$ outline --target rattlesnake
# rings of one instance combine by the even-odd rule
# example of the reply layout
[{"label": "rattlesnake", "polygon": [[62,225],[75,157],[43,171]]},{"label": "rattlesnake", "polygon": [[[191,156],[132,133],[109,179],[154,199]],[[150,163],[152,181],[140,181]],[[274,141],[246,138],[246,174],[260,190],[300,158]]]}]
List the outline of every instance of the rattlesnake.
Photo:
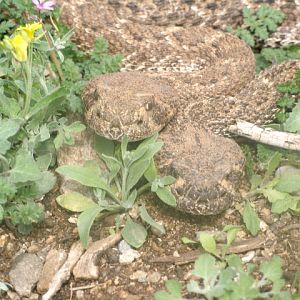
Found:
[{"label": "rattlesnake", "polygon": [[[257,123],[269,121],[276,110],[275,102],[279,95],[275,88],[278,83],[292,79],[296,69],[300,67],[300,63],[294,61],[270,68],[259,75],[255,76],[255,60],[251,50],[242,41],[228,33],[193,24],[192,18],[180,26],[160,24],[153,24],[157,18],[143,18],[142,14],[128,13],[128,7],[146,7],[149,3],[157,7],[162,2],[177,4],[183,13],[191,3],[198,4],[201,10],[201,1],[143,1],[134,3],[123,1],[80,1],[63,1],[62,20],[75,28],[75,39],[82,48],[90,48],[96,36],[102,35],[110,42],[112,53],[121,52],[125,55],[123,71],[134,71],[101,76],[90,81],[83,94],[86,110],[86,122],[99,134],[112,139],[119,139],[125,134],[132,140],[138,140],[164,128],[161,137],[166,145],[157,158],[160,172],[173,174],[177,179],[171,190],[177,197],[179,209],[195,214],[216,214],[229,207],[233,200],[238,198],[238,187],[242,178],[244,159],[241,150],[234,141],[211,133],[226,135],[228,127],[239,118]],[[229,20],[225,12],[223,20]],[[232,5],[237,1],[228,1]],[[220,24],[224,23],[221,16]]]}]

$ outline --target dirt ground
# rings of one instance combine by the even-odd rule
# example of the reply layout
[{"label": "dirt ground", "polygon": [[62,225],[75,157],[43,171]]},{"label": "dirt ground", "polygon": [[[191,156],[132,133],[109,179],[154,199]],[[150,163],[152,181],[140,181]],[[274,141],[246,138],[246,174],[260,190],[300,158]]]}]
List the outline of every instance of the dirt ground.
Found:
[{"label": "dirt ground", "polygon": [[[180,213],[170,208],[148,195],[142,199],[150,213],[158,220],[162,221],[166,229],[166,235],[158,236],[149,231],[149,235],[145,244],[138,251],[142,256],[129,265],[121,265],[118,260],[118,254],[116,249],[110,249],[98,261],[100,272],[99,280],[89,281],[75,281],[73,277],[64,285],[60,291],[53,299],[91,299],[114,300],[124,299],[135,300],[144,300],[153,299],[154,292],[162,288],[167,279],[175,278],[186,284],[192,276],[190,271],[193,267],[193,263],[188,263],[181,265],[166,262],[162,263],[151,263],[152,259],[165,256],[175,257],[195,249],[181,242],[181,238],[185,236],[194,239],[198,231],[206,230],[210,231],[221,230],[227,224],[242,224],[240,214],[234,207],[219,216],[197,217]],[[11,267],[11,262],[16,253],[26,252],[37,253],[43,249],[48,250],[52,248],[69,250],[72,243],[78,239],[76,224],[68,222],[73,215],[58,207],[55,201],[58,191],[54,191],[45,198],[43,202],[46,210],[46,216],[45,221],[35,228],[31,235],[23,236],[5,226],[0,227],[0,270],[1,279],[9,282],[8,273]],[[280,216],[273,215],[270,211],[269,206],[264,199],[257,199],[255,205],[260,217],[263,221],[261,230],[259,234],[264,240],[264,245],[259,249],[255,251],[255,255],[251,262],[258,263],[274,255],[279,255],[283,261],[284,276],[287,281],[287,289],[294,278],[294,272],[300,268],[300,219],[287,213]],[[94,241],[107,236],[109,227],[114,225],[111,217],[103,223],[93,226],[92,235]],[[153,282],[141,279],[134,278],[134,274],[140,274],[136,271],[145,272],[148,276],[152,274]],[[238,239],[246,239],[250,238],[244,230],[238,234]],[[33,291],[32,299],[38,299],[37,292]],[[13,299],[4,295],[2,299]]]}]

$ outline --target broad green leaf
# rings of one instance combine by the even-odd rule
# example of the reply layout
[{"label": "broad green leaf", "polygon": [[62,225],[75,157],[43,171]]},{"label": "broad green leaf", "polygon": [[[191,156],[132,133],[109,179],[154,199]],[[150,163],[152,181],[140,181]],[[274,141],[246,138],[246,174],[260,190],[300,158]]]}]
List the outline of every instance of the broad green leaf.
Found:
[{"label": "broad green leaf", "polygon": [[252,175],[250,180],[251,186],[251,191],[252,191],[258,188],[262,182],[262,178],[261,175],[255,174],[253,176]]},{"label": "broad green leaf", "polygon": [[200,256],[195,262],[193,273],[196,277],[202,278],[207,284],[210,280],[211,281],[217,277],[219,273],[219,270],[216,265],[216,259],[210,254],[205,253],[207,254],[200,255]]},{"label": "broad green leaf", "polygon": [[161,178],[161,181],[164,186],[167,185],[173,184],[176,180],[173,176],[165,176]]},{"label": "broad green leaf", "polygon": [[130,167],[128,173],[126,188],[127,192],[131,190],[137,183],[140,180],[147,169],[150,163],[150,160],[145,160],[141,159],[133,163]]},{"label": "broad green leaf", "polygon": [[281,192],[293,193],[299,191],[300,191],[300,174],[291,173],[289,172],[284,172],[286,173],[282,173],[279,177],[279,180],[275,187],[276,189],[277,190]]},{"label": "broad green leaf", "polygon": [[163,144],[163,142],[157,142],[150,144],[148,147],[148,149],[142,158],[144,161],[144,159],[148,159],[150,161],[158,151],[162,148]]},{"label": "broad green leaf", "polygon": [[198,282],[194,280],[190,280],[190,281],[187,285],[187,289],[189,293],[202,294],[205,292],[203,289],[201,289]]},{"label": "broad green leaf", "polygon": [[79,121],[76,121],[66,127],[66,131],[67,129],[68,131],[78,133],[84,131],[86,128],[86,126]]},{"label": "broad green leaf", "polygon": [[129,216],[124,227],[122,231],[122,236],[127,243],[135,248],[139,248],[143,245],[145,241],[147,236],[147,232],[145,228],[140,224],[133,222]]},{"label": "broad green leaf", "polygon": [[0,112],[4,115],[10,118],[16,118],[18,115],[20,111],[20,107],[16,99],[6,97],[5,95],[1,94],[0,97]]},{"label": "broad green leaf", "polygon": [[144,174],[145,178],[149,181],[147,182],[153,182],[157,176],[157,171],[155,165],[154,159],[151,159],[149,167],[147,169]]},{"label": "broad green leaf", "polygon": [[91,207],[84,211],[79,215],[77,223],[79,234],[80,239],[82,244],[84,248],[87,248],[88,244],[89,237],[89,233],[92,225],[95,219],[101,211],[101,208],[97,205],[95,203],[94,207]]},{"label": "broad green leaf", "polygon": [[275,152],[267,163],[267,170],[265,176],[270,176],[276,169],[279,165],[282,157],[282,154],[279,152]]},{"label": "broad green leaf", "polygon": [[223,230],[225,232],[227,232],[227,246],[230,246],[235,239],[237,234],[240,230],[241,229],[240,226],[234,225],[226,225]]},{"label": "broad green leaf", "polygon": [[199,240],[201,244],[201,245],[206,251],[215,255],[217,255],[217,251],[215,239],[214,239],[213,235],[208,233],[204,231],[200,231],[202,232],[199,232]]},{"label": "broad green leaf", "polygon": [[182,239],[181,239],[184,244],[196,244],[199,243],[186,237],[182,237]]},{"label": "broad green leaf", "polygon": [[129,166],[136,161],[143,157],[143,155],[147,152],[148,148],[147,147],[143,147],[141,148],[137,148],[137,149],[130,152],[126,152],[129,153],[129,157],[130,157],[128,166]]},{"label": "broad green leaf", "polygon": [[36,160],[36,162],[40,170],[40,171],[44,171],[48,170],[49,167],[51,163],[52,159],[52,154],[50,153],[46,153],[46,154],[38,156]]},{"label": "broad green leaf", "polygon": [[138,149],[144,147],[146,147],[156,142],[156,141],[158,137],[158,133],[155,133],[155,134],[148,138],[142,141],[137,148]]},{"label": "broad green leaf", "polygon": [[46,108],[54,101],[60,98],[65,97],[67,93],[64,87],[60,87],[55,90],[50,94],[46,96],[37,102],[30,110],[26,117],[26,119],[29,119],[36,114],[42,110]]},{"label": "broad green leaf", "polygon": [[164,226],[156,222],[148,213],[144,205],[143,203],[143,205],[139,207],[140,215],[140,216],[142,220],[158,230],[161,234],[165,234],[165,231]]},{"label": "broad green leaf", "polygon": [[297,206],[297,205],[300,201],[300,196],[292,196],[288,194],[287,193],[287,197],[285,199],[274,202],[272,205],[271,211],[274,213],[280,214],[288,210],[289,209],[296,210]]},{"label": "broad green leaf", "polygon": [[103,159],[105,163],[110,172],[109,175],[109,182],[111,182],[111,180],[115,178],[115,177],[118,173],[121,167],[121,163],[115,158],[110,156],[105,156],[107,155],[103,154],[101,156],[102,161]]},{"label": "broad green leaf", "polygon": [[17,154],[15,166],[13,168],[10,172],[10,175],[9,180],[14,183],[18,183],[31,181],[35,181],[39,179],[41,175],[41,173],[36,162],[34,160],[32,156],[24,151],[22,151]]},{"label": "broad green leaf", "polygon": [[249,202],[250,201],[245,201],[245,204],[243,214],[243,220],[247,228],[253,236],[256,236],[260,228],[260,221],[257,215],[257,214],[251,206]]},{"label": "broad green leaf", "polygon": [[19,131],[20,127],[22,121],[19,119],[2,119],[4,120],[0,120],[0,140],[4,140],[14,135]]},{"label": "broad green leaf", "polygon": [[10,148],[11,147],[11,143],[9,141],[5,140],[2,140],[0,137],[0,154],[4,155]]},{"label": "broad green leaf", "polygon": [[37,198],[41,197],[45,194],[52,190],[56,182],[56,177],[52,172],[48,171],[44,171],[42,172],[41,173],[39,179],[34,182],[32,187],[32,191],[35,193]]},{"label": "broad green leaf", "polygon": [[183,300],[181,293],[182,288],[180,282],[174,279],[171,279],[166,282],[166,285],[167,291],[159,291],[155,293],[154,298],[156,300]]},{"label": "broad green leaf", "polygon": [[127,201],[122,201],[121,203],[122,207],[125,207],[123,208],[128,209],[132,207],[136,199],[137,195],[137,191],[135,188],[131,193],[126,200]]},{"label": "broad green leaf", "polygon": [[281,268],[282,264],[281,260],[278,256],[274,256],[268,261],[263,262],[260,267],[260,271],[265,275],[263,276],[274,282],[282,277],[282,270]]},{"label": "broad green leaf", "polygon": [[284,124],[284,129],[287,131],[292,132],[296,132],[300,131],[300,103],[298,103],[294,108],[290,114],[288,118]]},{"label": "broad green leaf", "polygon": [[272,188],[267,188],[262,190],[263,194],[271,203],[274,203],[278,201],[283,201],[290,196],[289,195],[288,193],[281,192]]},{"label": "broad green leaf", "polygon": [[84,167],[76,165],[67,165],[56,168],[56,172],[60,174],[78,182],[86,186],[99,188],[111,192],[109,187],[103,179],[99,177],[97,173],[95,175],[95,169],[91,167]]},{"label": "broad green leaf", "polygon": [[254,283],[255,281],[253,277],[243,272],[239,275],[239,281],[235,282],[233,291],[232,295],[232,299],[256,299],[259,295],[259,290],[255,287]]},{"label": "broad green leaf", "polygon": [[95,202],[91,199],[77,192],[69,192],[64,194],[57,197],[56,200],[59,205],[64,208],[73,212],[82,212],[90,208],[95,207]]},{"label": "broad green leaf", "polygon": [[156,191],[157,196],[161,199],[160,200],[167,204],[171,206],[176,206],[176,199],[175,197],[167,187],[158,187]]},{"label": "broad green leaf", "polygon": [[239,272],[242,272],[243,270],[243,264],[241,259],[238,255],[234,254],[230,254],[225,257],[225,259],[228,264],[228,266],[234,269]]},{"label": "broad green leaf", "polygon": [[114,154],[114,147],[115,149],[114,141],[110,140],[98,135],[95,135],[95,140],[94,147],[99,156],[100,156],[103,154],[107,155],[108,156],[113,156]]}]

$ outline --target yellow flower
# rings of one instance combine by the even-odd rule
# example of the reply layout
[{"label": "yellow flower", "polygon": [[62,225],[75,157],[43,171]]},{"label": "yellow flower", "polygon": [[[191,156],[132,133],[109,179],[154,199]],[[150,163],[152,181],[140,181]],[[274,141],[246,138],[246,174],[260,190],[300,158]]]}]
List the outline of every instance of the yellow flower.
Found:
[{"label": "yellow flower", "polygon": [[8,48],[11,48],[12,52],[14,56],[18,61],[23,62],[27,60],[27,53],[28,43],[24,38],[24,37],[20,35],[17,35],[12,38],[4,40],[7,45],[8,43]]},{"label": "yellow flower", "polygon": [[21,27],[17,28],[17,31],[20,31],[20,33],[27,41],[29,43],[36,40],[40,38],[43,34],[35,38],[34,35],[37,30],[42,28],[42,24],[39,22],[35,22],[37,23],[27,24],[24,26],[19,26]]}]

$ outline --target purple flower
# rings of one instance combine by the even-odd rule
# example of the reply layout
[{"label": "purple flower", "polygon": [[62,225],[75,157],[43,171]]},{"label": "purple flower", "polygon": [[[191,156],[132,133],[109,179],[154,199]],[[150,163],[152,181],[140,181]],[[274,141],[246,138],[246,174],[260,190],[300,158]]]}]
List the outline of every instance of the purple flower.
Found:
[{"label": "purple flower", "polygon": [[35,5],[37,10],[41,11],[45,11],[49,10],[47,11],[53,10],[56,3],[54,2],[56,1],[49,0],[51,1],[37,0],[32,0],[32,1]]}]

